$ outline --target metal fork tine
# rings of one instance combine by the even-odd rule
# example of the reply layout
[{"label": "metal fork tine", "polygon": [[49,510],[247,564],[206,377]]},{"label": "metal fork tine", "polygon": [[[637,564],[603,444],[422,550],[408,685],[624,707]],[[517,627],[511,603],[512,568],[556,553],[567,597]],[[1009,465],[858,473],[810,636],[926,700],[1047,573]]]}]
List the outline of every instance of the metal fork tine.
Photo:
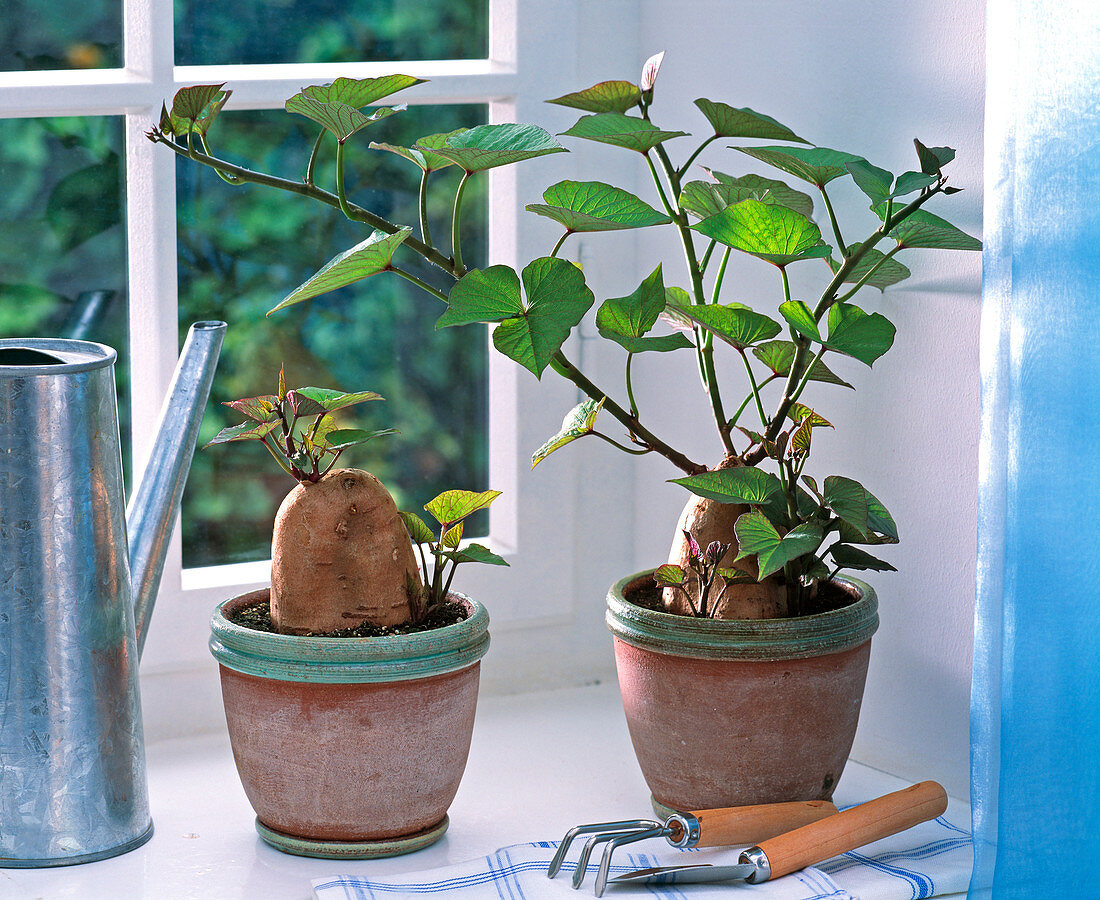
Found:
[{"label": "metal fork tine", "polygon": [[547,871],[547,876],[552,879],[559,872],[569,848],[574,839],[581,835],[605,832],[621,833],[625,830],[653,827],[656,823],[650,820],[636,819],[575,826],[567,832],[560,843]]},{"label": "metal fork tine", "polygon": [[[586,842],[574,873],[573,884],[574,889],[579,888],[585,876],[592,851],[598,843],[607,843],[614,845],[621,843],[628,843],[663,836],[666,832],[665,826],[661,823],[651,821],[645,829],[624,830],[617,832],[606,832],[594,835]],[[609,860],[605,850],[605,859]]]},{"label": "metal fork tine", "polygon": [[652,837],[662,836],[665,830],[662,826],[662,829],[649,832],[629,833],[623,833],[610,839],[602,857],[596,879],[594,893],[597,898],[601,897],[604,892],[609,876],[612,856],[615,850],[619,847]]}]

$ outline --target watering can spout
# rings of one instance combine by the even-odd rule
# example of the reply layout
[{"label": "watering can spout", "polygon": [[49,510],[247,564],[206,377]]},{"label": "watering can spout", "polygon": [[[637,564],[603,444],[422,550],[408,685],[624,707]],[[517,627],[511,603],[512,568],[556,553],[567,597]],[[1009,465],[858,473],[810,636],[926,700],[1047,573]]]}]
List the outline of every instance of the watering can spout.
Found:
[{"label": "watering can spout", "polygon": [[149,461],[131,498],[126,515],[137,644],[139,655],[144,645],[166,557],[168,545],[178,512],[226,327],[225,322],[196,322],[189,331],[167,395],[163,404]]}]

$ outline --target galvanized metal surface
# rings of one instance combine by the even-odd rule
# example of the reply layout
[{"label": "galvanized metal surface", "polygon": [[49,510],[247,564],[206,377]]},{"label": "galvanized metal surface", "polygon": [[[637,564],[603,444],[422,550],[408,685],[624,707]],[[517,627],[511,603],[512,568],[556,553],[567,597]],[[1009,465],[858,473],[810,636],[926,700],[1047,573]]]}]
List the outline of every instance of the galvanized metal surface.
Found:
[{"label": "galvanized metal surface", "polygon": [[[30,867],[64,865],[101,859],[135,848],[151,837],[137,668],[139,651],[135,630],[124,512],[124,499],[112,349],[95,343],[54,339],[0,339],[0,867]],[[176,515],[168,495],[148,499],[147,527]],[[160,573],[151,569],[143,577],[155,583]],[[216,346],[203,368],[214,366]]]},{"label": "galvanized metal surface", "polygon": [[658,652],[699,659],[753,660],[803,659],[841,652],[860,645],[869,639],[878,628],[877,597],[872,587],[854,578],[838,577],[836,583],[853,590],[858,599],[849,606],[823,613],[795,618],[756,620],[722,620],[675,615],[634,605],[623,597],[631,585],[653,579],[651,570],[623,578],[612,587],[607,596],[606,624],[615,636],[633,646]]}]

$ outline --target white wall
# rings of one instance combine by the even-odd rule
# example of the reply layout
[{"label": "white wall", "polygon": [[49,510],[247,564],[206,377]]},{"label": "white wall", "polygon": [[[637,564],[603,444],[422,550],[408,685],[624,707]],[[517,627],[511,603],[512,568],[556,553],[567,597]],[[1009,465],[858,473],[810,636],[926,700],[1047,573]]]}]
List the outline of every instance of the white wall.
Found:
[{"label": "white wall", "polygon": [[[937,778],[959,797],[968,793],[968,728],[976,527],[980,254],[951,251],[907,251],[898,258],[913,270],[912,279],[882,295],[866,288],[857,302],[892,319],[898,330],[894,347],[872,369],[832,355],[827,362],[858,390],[817,386],[815,407],[836,425],[836,432],[816,432],[812,466],[821,476],[834,473],[855,476],[884,501],[899,524],[903,543],[882,553],[900,572],[870,576],[879,594],[882,625],[874,641],[869,683],[853,758],[913,779]],[[818,3],[734,0],[647,0],[641,6],[639,58],[666,49],[652,116],[659,125],[706,135],[708,127],[690,101],[700,96],[767,113],[820,145],[860,154],[895,173],[917,167],[911,139],[958,149],[950,177],[965,193],[935,200],[929,207],[977,237],[981,234],[984,77],[984,4],[978,0],[830,0]],[[683,494],[662,481],[675,475],[658,460],[639,464],[635,490],[637,568],[662,558]],[[715,439],[694,372],[685,366],[678,372],[650,368],[645,396],[662,395],[670,428],[688,432],[701,457],[717,458]],[[742,257],[727,276],[727,300],[743,300],[767,312],[778,304],[778,276],[770,265]],[[864,197],[846,180],[829,191],[841,220],[875,227]],[[679,253],[667,234],[645,232],[637,254],[646,272],[661,256],[675,272]],[[723,149],[730,141],[713,144],[699,162],[737,174],[748,171],[740,154]],[[795,296],[808,297],[817,281],[793,279]],[[689,416],[681,412],[685,397],[694,402]],[[860,238],[853,224],[846,231],[848,241]]]}]

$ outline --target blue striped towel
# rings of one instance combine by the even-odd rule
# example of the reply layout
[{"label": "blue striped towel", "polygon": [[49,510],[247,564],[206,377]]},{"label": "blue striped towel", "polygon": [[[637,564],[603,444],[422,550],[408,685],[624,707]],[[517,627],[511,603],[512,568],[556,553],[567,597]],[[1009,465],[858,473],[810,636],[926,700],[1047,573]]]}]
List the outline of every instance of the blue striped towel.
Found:
[{"label": "blue striped towel", "polygon": [[[940,818],[801,871],[757,886],[740,883],[673,885],[609,885],[605,898],[634,896],[670,900],[739,896],[755,900],[910,900],[966,891],[973,863],[970,833]],[[580,895],[570,888],[576,855],[573,850],[561,873],[551,881],[545,873],[558,842],[540,842],[510,846],[478,859],[434,870],[379,878],[345,875],[316,879],[312,882],[315,900],[422,900],[426,896],[458,900],[550,900],[590,895],[599,859],[592,862]],[[627,852],[635,847],[625,847],[615,854],[612,875],[658,865],[710,862],[717,864],[737,863],[737,853],[727,848],[679,851],[656,839],[652,852]]]}]

